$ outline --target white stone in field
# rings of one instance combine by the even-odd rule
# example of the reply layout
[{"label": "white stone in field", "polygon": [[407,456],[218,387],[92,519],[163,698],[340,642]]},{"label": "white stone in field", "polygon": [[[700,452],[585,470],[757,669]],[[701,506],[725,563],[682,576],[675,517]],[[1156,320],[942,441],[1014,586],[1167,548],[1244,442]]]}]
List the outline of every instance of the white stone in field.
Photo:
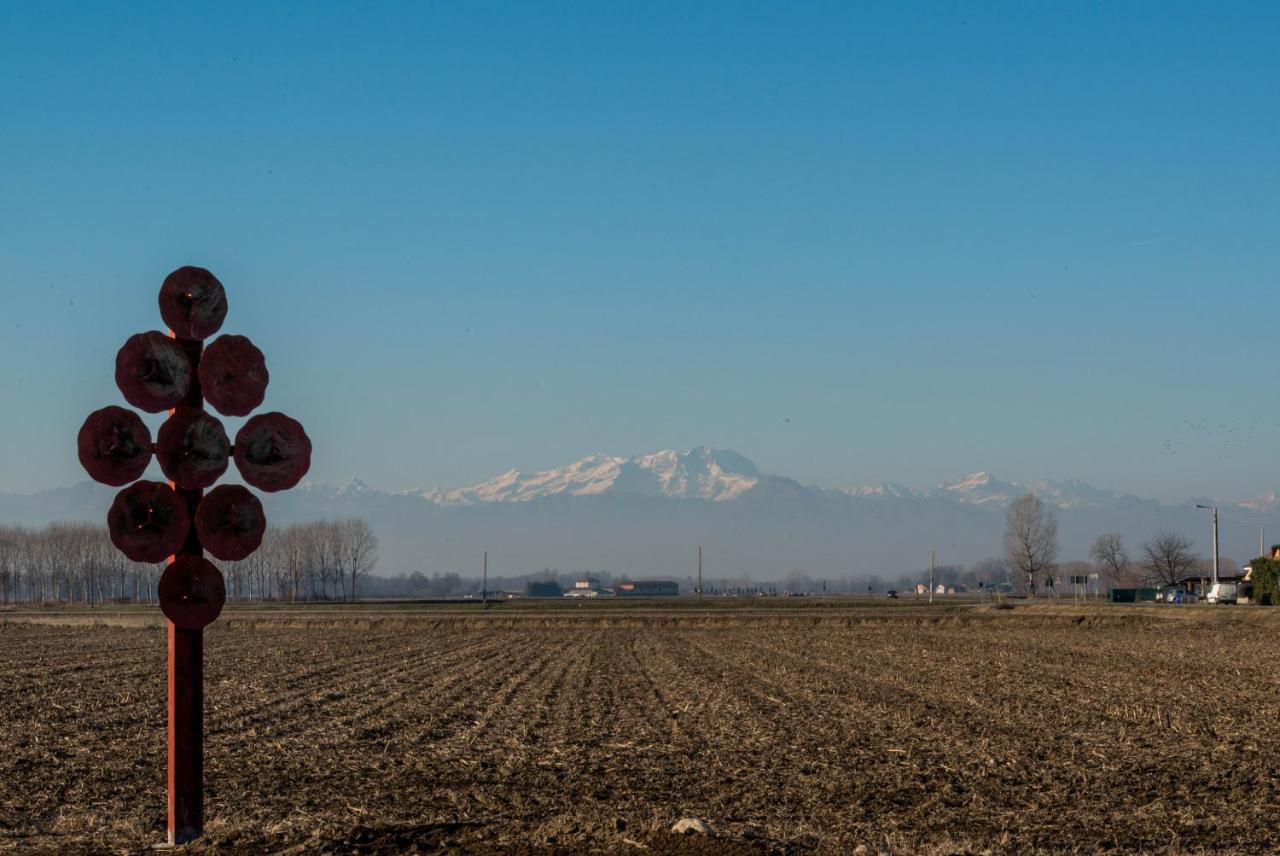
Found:
[{"label": "white stone in field", "polygon": [[671,831],[677,834],[699,834],[709,836],[713,836],[716,834],[714,828],[709,824],[702,820],[695,818],[683,818],[674,824]]}]

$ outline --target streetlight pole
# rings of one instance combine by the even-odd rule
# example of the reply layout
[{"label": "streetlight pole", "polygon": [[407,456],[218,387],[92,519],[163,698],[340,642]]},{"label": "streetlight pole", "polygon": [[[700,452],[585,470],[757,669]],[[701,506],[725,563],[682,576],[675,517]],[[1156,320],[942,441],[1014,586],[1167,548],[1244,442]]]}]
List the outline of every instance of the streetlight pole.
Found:
[{"label": "streetlight pole", "polygon": [[1204,509],[1212,511],[1212,530],[1213,552],[1213,584],[1217,585],[1219,576],[1219,545],[1218,522],[1218,510],[1216,506],[1209,506],[1197,504],[1197,508]]},{"label": "streetlight pole", "polygon": [[1219,541],[1218,518],[1218,510],[1215,506],[1212,515],[1213,541],[1213,582],[1216,586],[1219,576]]}]

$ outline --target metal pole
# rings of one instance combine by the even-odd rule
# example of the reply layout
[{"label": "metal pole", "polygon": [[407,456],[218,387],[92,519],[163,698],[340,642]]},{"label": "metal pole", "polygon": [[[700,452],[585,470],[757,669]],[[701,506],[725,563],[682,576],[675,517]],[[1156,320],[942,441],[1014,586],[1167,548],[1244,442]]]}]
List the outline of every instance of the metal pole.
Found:
[{"label": "metal pole", "polygon": [[485,551],[483,555],[482,586],[482,599],[483,607],[487,609],[487,551]]},{"label": "metal pole", "polygon": [[1213,529],[1213,583],[1217,585],[1219,577],[1219,547],[1218,524],[1218,509],[1214,506],[1212,515]]},{"label": "metal pole", "polygon": [[933,604],[934,588],[934,574],[935,548],[931,548],[929,571],[929,603]]},{"label": "metal pole", "polygon": [[[203,835],[203,629],[181,629],[168,621],[168,743],[167,776],[168,800],[168,844],[175,847],[192,841]],[[197,373],[203,344],[199,341],[178,339],[192,364],[191,387],[182,405],[203,410],[203,400]],[[193,525],[178,555],[203,556],[203,548],[196,529]],[[204,490],[180,490],[170,482],[184,500],[193,520]],[[169,558],[170,565],[177,556]]]},{"label": "metal pole", "polygon": [[702,573],[702,547],[698,546],[698,573],[697,596],[697,600],[701,602],[703,584]]}]

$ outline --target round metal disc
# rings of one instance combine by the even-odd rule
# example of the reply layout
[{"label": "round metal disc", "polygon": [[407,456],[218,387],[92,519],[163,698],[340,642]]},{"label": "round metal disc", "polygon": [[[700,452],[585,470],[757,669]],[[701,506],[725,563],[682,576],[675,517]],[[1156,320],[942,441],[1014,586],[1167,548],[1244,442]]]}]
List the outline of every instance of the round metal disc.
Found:
[{"label": "round metal disc", "polygon": [[216,558],[227,561],[239,561],[253,553],[261,544],[266,526],[266,520],[261,503],[249,489],[239,485],[223,485],[212,490],[200,501],[195,517],[195,524],[202,546]]},{"label": "round metal disc", "polygon": [[186,540],[191,524],[185,502],[173,489],[163,482],[140,481],[118,492],[107,516],[109,533],[113,544],[131,560],[150,563],[159,562],[176,553]]},{"label": "round metal disc", "polygon": [[214,415],[189,407],[179,407],[161,427],[158,433],[156,445],[156,456],[164,474],[182,489],[198,489],[210,486],[227,470],[230,454],[230,443],[221,422]]},{"label": "round metal disc", "polygon": [[301,424],[282,413],[273,412],[256,416],[247,421],[236,435],[234,451],[236,464],[243,478],[251,485],[267,492],[275,492],[291,488],[299,482],[309,469],[312,445]]},{"label": "round metal disc", "polygon": [[246,416],[263,402],[269,378],[263,354],[246,336],[224,335],[215,340],[203,352],[198,371],[202,393],[211,406],[226,416]]},{"label": "round metal disc", "polygon": [[222,284],[207,270],[199,267],[185,266],[174,271],[166,277],[159,293],[159,307],[162,318],[178,338],[193,340],[201,340],[216,333],[221,327],[227,312],[227,300]]},{"label": "round metal disc", "polygon": [[175,339],[159,332],[152,331],[131,336],[119,351],[116,359],[115,378],[117,385],[129,403],[147,412],[160,412],[176,407],[187,395],[193,374],[190,362],[182,347]]},{"label": "round metal disc", "polygon": [[179,628],[196,630],[205,627],[217,618],[225,602],[225,582],[219,569],[203,557],[192,555],[177,556],[165,569],[158,584],[158,595],[161,608],[166,617]]},{"label": "round metal disc", "polygon": [[88,416],[78,434],[78,452],[80,461],[93,480],[114,486],[129,484],[141,477],[151,459],[152,443],[150,433],[140,417],[132,411],[116,406],[108,406],[94,412]]}]

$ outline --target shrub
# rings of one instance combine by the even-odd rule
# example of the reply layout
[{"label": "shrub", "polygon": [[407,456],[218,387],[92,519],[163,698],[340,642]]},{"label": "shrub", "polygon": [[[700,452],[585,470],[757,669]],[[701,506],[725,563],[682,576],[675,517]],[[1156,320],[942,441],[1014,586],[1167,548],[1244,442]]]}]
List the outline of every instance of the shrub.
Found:
[{"label": "shrub", "polygon": [[1253,599],[1255,603],[1270,605],[1280,603],[1280,560],[1259,557],[1255,559],[1250,563],[1252,570],[1250,577],[1253,584]]}]

